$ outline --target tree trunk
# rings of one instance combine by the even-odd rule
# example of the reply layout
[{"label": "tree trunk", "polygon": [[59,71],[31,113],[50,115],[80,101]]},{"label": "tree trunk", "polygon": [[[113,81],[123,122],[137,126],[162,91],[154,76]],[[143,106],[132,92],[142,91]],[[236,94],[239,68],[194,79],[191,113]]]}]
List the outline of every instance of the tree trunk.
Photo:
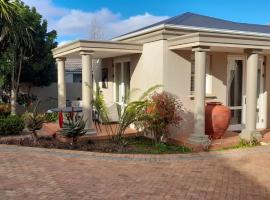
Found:
[{"label": "tree trunk", "polygon": [[[24,50],[20,49],[20,53],[18,58],[14,57],[13,63],[14,65],[12,70],[11,83],[11,115],[16,115],[17,103],[17,96],[19,89],[20,78],[22,66],[23,56],[23,51]],[[16,70],[17,69],[18,69],[17,78],[15,78]]]},{"label": "tree trunk", "polygon": [[16,109],[17,95],[15,90],[12,86],[11,93],[11,102],[10,100],[11,106],[11,115],[16,115]]}]

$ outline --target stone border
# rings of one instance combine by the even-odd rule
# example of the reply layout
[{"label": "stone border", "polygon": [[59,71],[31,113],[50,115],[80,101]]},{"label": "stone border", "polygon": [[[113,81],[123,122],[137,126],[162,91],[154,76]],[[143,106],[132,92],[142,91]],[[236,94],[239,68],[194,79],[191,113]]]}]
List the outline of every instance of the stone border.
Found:
[{"label": "stone border", "polygon": [[68,150],[56,149],[50,149],[42,148],[30,147],[11,145],[4,145],[0,144],[0,152],[5,153],[13,152],[17,152],[23,154],[36,154],[56,157],[58,156],[68,158],[76,158],[84,160],[89,160],[112,161],[129,161],[160,162],[172,162],[203,160],[212,159],[239,158],[245,156],[251,156],[257,154],[270,153],[270,146],[261,146],[249,148],[242,149],[230,150],[211,152],[191,153],[183,154],[163,154],[159,155],[139,154],[120,154],[104,153],[81,151]]}]

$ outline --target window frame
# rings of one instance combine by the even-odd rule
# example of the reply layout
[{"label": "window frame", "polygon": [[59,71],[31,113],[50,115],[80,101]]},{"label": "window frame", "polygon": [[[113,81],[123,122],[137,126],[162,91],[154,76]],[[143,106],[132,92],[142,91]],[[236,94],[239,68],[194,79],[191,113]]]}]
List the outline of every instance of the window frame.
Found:
[{"label": "window frame", "polygon": [[[211,62],[211,56],[209,55],[207,55],[206,62],[206,82],[205,93],[208,95],[212,95],[212,79]],[[194,53],[191,57],[190,66],[191,67],[190,74],[190,88],[189,86],[190,94],[193,95],[194,95],[195,89],[195,57]]]}]

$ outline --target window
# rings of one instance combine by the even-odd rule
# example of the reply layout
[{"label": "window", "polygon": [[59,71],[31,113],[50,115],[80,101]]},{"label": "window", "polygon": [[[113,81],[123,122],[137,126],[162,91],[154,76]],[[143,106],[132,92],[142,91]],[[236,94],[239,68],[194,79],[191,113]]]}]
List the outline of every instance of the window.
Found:
[{"label": "window", "polygon": [[82,83],[82,74],[80,73],[74,73],[73,76],[73,83]]},{"label": "window", "polygon": [[128,61],[120,61],[114,63],[114,73],[115,91],[115,101],[119,103],[120,104],[124,104],[128,101],[130,93],[130,62]]},{"label": "window", "polygon": [[107,89],[108,87],[108,68],[102,68],[102,88]]},{"label": "window", "polygon": [[[206,67],[206,94],[212,94],[212,76],[210,72],[210,56],[207,56]],[[191,73],[190,82],[191,80],[190,87],[190,93],[193,94],[194,94],[195,88],[195,60],[194,56],[192,56],[191,61]]]}]

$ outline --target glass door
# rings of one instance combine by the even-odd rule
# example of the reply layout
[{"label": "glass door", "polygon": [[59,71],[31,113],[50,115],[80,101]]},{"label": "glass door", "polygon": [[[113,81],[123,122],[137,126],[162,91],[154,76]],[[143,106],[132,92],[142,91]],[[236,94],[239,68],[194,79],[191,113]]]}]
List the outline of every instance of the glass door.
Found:
[{"label": "glass door", "polygon": [[121,109],[128,103],[130,90],[130,62],[117,62],[115,63],[114,64],[114,72],[115,90],[115,101],[119,106],[120,110]]},{"label": "glass door", "polygon": [[264,129],[267,128],[267,94],[265,90],[265,81],[264,77],[265,77],[264,59],[262,58],[260,59],[259,60],[258,69],[257,88],[257,119],[256,128],[260,129]]},{"label": "glass door", "polygon": [[239,131],[242,129],[243,119],[243,89],[243,76],[244,72],[245,60],[240,58],[229,58],[228,62],[227,91],[227,104],[231,110],[231,114],[232,116],[229,128],[229,130],[235,131]]},{"label": "glass door", "polygon": [[124,65],[123,70],[123,78],[124,88],[123,103],[126,104],[129,102],[130,98],[130,62],[124,62],[123,65]]}]

